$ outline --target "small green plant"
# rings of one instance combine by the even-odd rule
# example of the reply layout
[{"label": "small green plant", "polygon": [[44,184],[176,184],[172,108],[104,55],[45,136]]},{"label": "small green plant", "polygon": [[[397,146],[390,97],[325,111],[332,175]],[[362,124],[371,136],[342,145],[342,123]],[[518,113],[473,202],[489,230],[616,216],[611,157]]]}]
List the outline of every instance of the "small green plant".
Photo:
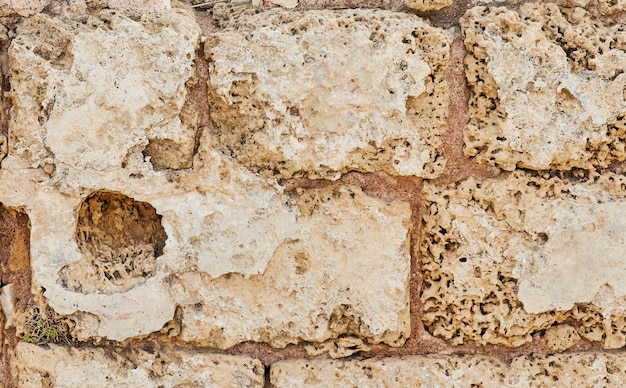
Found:
[{"label": "small green plant", "polygon": [[34,304],[27,307],[27,317],[22,326],[23,333],[21,337],[23,341],[35,344],[40,345],[52,342],[52,343],[65,342],[69,343],[69,339],[67,335],[67,326],[63,319],[61,318],[47,305],[42,315],[38,306]]}]

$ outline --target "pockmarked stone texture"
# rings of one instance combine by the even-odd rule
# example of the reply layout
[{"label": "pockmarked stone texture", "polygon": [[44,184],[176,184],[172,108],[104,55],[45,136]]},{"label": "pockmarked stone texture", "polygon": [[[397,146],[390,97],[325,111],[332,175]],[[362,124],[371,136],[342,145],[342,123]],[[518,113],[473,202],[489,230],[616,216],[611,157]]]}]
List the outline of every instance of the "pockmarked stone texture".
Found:
[{"label": "pockmarked stone texture", "polygon": [[13,362],[14,376],[19,387],[40,387],[44,386],[65,387],[91,387],[106,386],[129,387],[180,387],[184,386],[223,387],[264,387],[264,369],[260,361],[250,357],[178,351],[159,352],[142,350],[138,348],[118,352],[108,349],[93,347],[69,348],[50,344],[46,348],[20,341],[15,350],[15,358]]},{"label": "pockmarked stone texture", "polygon": [[50,0],[0,0],[0,16],[4,16],[13,14],[17,14],[24,17],[30,16],[43,10],[50,2]]},{"label": "pockmarked stone texture", "polygon": [[424,226],[421,246],[424,280],[421,298],[424,308],[423,320],[429,332],[454,344],[471,343],[517,346],[531,341],[531,335],[565,320],[576,329],[580,336],[592,341],[600,341],[605,348],[618,348],[626,345],[626,275],[623,263],[623,252],[626,245],[624,215],[626,176],[609,173],[593,178],[540,175],[518,171],[485,181],[469,180],[443,188],[426,183],[424,192],[427,209],[423,221]]},{"label": "pockmarked stone texture", "polygon": [[514,359],[509,363],[485,356],[409,356],[401,358],[393,358],[341,361],[323,360],[291,360],[277,362],[271,365],[270,381],[276,388],[299,387],[388,387],[430,387],[435,386],[458,387],[478,386],[493,387],[512,386],[516,387],[545,386],[571,387],[576,386],[594,387],[621,386],[626,383],[626,358],[621,354],[598,353],[566,354],[544,357],[521,356]]},{"label": "pockmarked stone texture", "polygon": [[465,131],[466,154],[482,162],[492,164],[509,171],[519,167],[538,170],[606,167],[613,161],[623,161],[626,157],[625,145],[626,131],[626,103],[624,95],[626,84],[626,33],[620,24],[605,25],[581,8],[560,9],[554,4],[529,3],[521,5],[518,11],[496,7],[492,8],[478,7],[470,9],[460,21],[465,38],[467,77],[471,92],[469,111],[471,119]]},{"label": "pockmarked stone texture", "polygon": [[219,130],[221,142],[235,158],[253,170],[279,178],[299,176],[335,179],[347,171],[384,171],[394,175],[411,175],[430,178],[438,176],[443,170],[444,160],[438,149],[441,135],[446,129],[448,93],[444,75],[447,65],[451,36],[449,32],[433,27],[415,15],[372,10],[326,10],[302,12],[269,11],[258,14],[243,12],[234,15],[216,7],[214,17],[223,18],[226,29],[208,36],[205,49],[209,64],[209,93],[212,106],[211,115]]},{"label": "pockmarked stone texture", "polygon": [[59,164],[101,170],[120,168],[127,160],[129,150],[144,149],[156,168],[190,168],[196,130],[196,114],[186,107],[187,89],[195,83],[194,60],[200,37],[200,29],[190,8],[176,8],[169,12],[143,15],[138,22],[118,11],[102,10],[90,15],[86,22],[40,14],[22,20],[17,27],[17,34],[9,49],[12,106],[9,127],[9,151],[21,168],[45,167],[49,171]]},{"label": "pockmarked stone texture", "polygon": [[[193,268],[175,273],[170,281],[172,296],[183,303],[182,340],[225,349],[245,340],[269,343],[278,348],[302,340],[312,342],[332,341],[341,336],[336,344],[341,348],[346,335],[371,343],[383,342],[395,346],[402,345],[410,333],[408,295],[408,277],[410,266],[408,251],[408,227],[411,211],[405,202],[386,202],[366,196],[356,187],[339,185],[323,189],[304,190],[294,198],[298,211],[294,232],[275,245],[263,273],[248,278],[240,272],[213,278]],[[234,257],[243,266],[250,266],[258,257]],[[350,342],[347,347],[359,346]]]}]

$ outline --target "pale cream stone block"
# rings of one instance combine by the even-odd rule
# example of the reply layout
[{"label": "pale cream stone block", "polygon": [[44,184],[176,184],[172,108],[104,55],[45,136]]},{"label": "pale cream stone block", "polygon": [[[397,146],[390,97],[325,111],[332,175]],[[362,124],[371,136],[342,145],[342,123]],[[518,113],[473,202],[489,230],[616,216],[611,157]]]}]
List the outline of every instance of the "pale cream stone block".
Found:
[{"label": "pale cream stone block", "polygon": [[[118,12],[103,10],[91,15],[87,24],[40,14],[21,21],[9,50],[12,107],[9,128],[9,153],[20,160],[21,167],[38,167],[50,164],[62,164],[74,167],[101,170],[119,168],[125,163],[129,149],[145,149],[151,156],[156,167],[190,168],[196,128],[195,118],[184,113],[188,84],[193,84],[195,51],[199,44],[200,30],[190,9],[178,8],[170,12],[145,16],[138,22]],[[159,157],[152,155],[150,145],[163,142],[172,144],[169,154],[162,152]]]},{"label": "pale cream stone block", "polygon": [[545,357],[521,356],[513,359],[511,363],[506,363],[498,359],[484,356],[444,356],[438,355],[346,361],[326,360],[291,360],[277,362],[271,365],[270,380],[275,388],[300,387],[387,387],[468,387],[472,386],[491,387],[532,387],[539,386],[562,387],[614,387],[623,386],[626,382],[626,358],[621,354],[598,353],[584,353],[580,354],[565,354]]},{"label": "pale cream stone block", "polygon": [[406,6],[411,9],[424,12],[429,11],[435,11],[449,6],[453,4],[453,0],[406,0]]},{"label": "pale cream stone block", "polygon": [[465,153],[480,161],[511,170],[520,167],[538,170],[606,167],[613,161],[625,159],[624,134],[626,130],[626,101],[623,94],[626,83],[626,34],[622,30],[621,24],[605,25],[581,8],[561,9],[555,4],[528,3],[520,6],[518,11],[496,7],[491,8],[477,7],[468,11],[460,22],[465,37],[467,76],[472,94],[470,100],[470,122],[465,131]]},{"label": "pale cream stone block", "polygon": [[15,359],[11,362],[18,387],[39,387],[43,386],[66,387],[189,387],[193,386],[212,387],[264,387],[264,368],[258,359],[242,356],[232,356],[194,352],[174,351],[160,352],[156,351],[150,352],[139,349],[128,349],[118,353],[110,349],[92,347],[70,348],[49,344],[46,348],[20,341],[15,350]]},{"label": "pale cream stone block", "polygon": [[274,10],[257,14],[243,13],[234,15],[217,7],[213,14],[228,29],[209,35],[204,49],[210,62],[209,83],[213,119],[218,127],[223,145],[240,161],[253,170],[275,177],[303,176],[335,179],[347,171],[385,171],[393,175],[410,175],[435,178],[443,171],[444,161],[439,149],[440,137],[446,130],[448,95],[444,74],[447,64],[451,34],[413,15],[385,11],[359,10],[288,12]]},{"label": "pale cream stone block", "polygon": [[424,191],[428,210],[424,216],[425,224],[421,246],[424,286],[421,297],[425,308],[424,321],[429,331],[456,344],[466,343],[520,345],[531,341],[531,335],[565,320],[569,320],[581,336],[594,341],[601,341],[606,348],[617,348],[626,345],[624,318],[626,314],[626,269],[623,264],[626,245],[624,216],[626,178],[621,175],[609,174],[594,178],[571,180],[516,171],[485,181],[467,180],[443,189],[426,183]]},{"label": "pale cream stone block", "polygon": [[0,15],[7,15],[15,13],[21,16],[27,17],[42,11],[50,2],[50,0],[0,0]]}]

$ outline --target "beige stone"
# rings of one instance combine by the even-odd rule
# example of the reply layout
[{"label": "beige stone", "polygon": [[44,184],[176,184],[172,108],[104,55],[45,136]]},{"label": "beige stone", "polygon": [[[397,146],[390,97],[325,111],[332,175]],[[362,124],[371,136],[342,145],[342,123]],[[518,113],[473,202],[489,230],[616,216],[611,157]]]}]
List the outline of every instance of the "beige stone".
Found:
[{"label": "beige stone", "polygon": [[[303,191],[296,199],[300,214],[294,227],[295,233],[277,244],[262,275],[246,277],[236,272],[212,279],[197,270],[177,272],[171,280],[173,297],[183,303],[182,340],[223,349],[242,341],[268,342],[277,348],[300,341],[317,342],[332,341],[340,335],[353,335],[371,343],[384,342],[394,346],[402,345],[409,334],[408,274],[410,266],[407,235],[410,211],[406,203],[387,203],[364,195],[358,188],[347,186],[335,186],[324,189]],[[335,345],[339,354],[361,345],[339,340]]]},{"label": "beige stone", "polygon": [[394,175],[437,176],[442,172],[444,161],[438,149],[440,136],[446,129],[448,93],[444,77],[451,38],[450,33],[430,26],[423,20],[413,15],[385,11],[359,10],[288,12],[275,10],[256,14],[248,12],[230,13],[223,8],[215,8],[214,14],[227,29],[208,36],[205,49],[209,62],[209,90],[212,105],[211,114],[219,130],[222,143],[235,158],[253,170],[275,177],[303,176],[335,179],[347,171],[385,171]]},{"label": "beige stone", "polygon": [[425,308],[424,321],[429,331],[456,344],[474,342],[481,344],[496,343],[516,346],[530,341],[532,334],[570,318],[582,337],[601,342],[607,349],[625,346],[626,287],[624,281],[623,251],[626,240],[623,235],[624,176],[611,174],[599,177],[573,180],[515,172],[482,182],[472,179],[444,188],[425,184],[425,199],[428,205],[422,242],[424,287],[421,297]]},{"label": "beige stone", "polygon": [[626,1],[622,0],[598,0],[598,5],[600,12],[604,15],[611,15],[616,14],[622,12],[626,9]]},{"label": "beige stone", "polygon": [[448,7],[453,4],[453,0],[406,0],[406,5],[408,8],[423,12],[430,11],[434,11],[439,10],[443,8]]},{"label": "beige stone", "polygon": [[605,26],[581,8],[560,10],[555,4],[530,3],[521,5],[518,11],[501,8],[476,7],[468,11],[460,22],[465,37],[467,76],[472,94],[470,100],[470,122],[465,131],[466,154],[484,162],[509,170],[521,167],[538,170],[605,167],[613,161],[626,159],[623,140],[626,129],[624,89],[626,85],[626,76],[623,72],[626,61],[626,35],[621,29],[621,25]]},{"label": "beige stone", "polygon": [[15,350],[15,358],[13,362],[14,377],[19,387],[40,387],[44,386],[65,387],[101,387],[105,386],[126,387],[179,387],[183,386],[222,387],[263,387],[264,379],[264,369],[260,361],[249,357],[178,351],[145,351],[137,348],[117,352],[110,349],[89,347],[71,348],[49,344],[46,348],[20,341]]},{"label": "beige stone", "polygon": [[546,330],[542,339],[543,345],[554,352],[561,352],[569,348],[578,342],[581,338],[575,328],[566,324],[562,324],[550,328]]},{"label": "beige stone", "polygon": [[26,17],[42,11],[50,2],[50,0],[0,0],[0,16],[15,14]]},{"label": "beige stone", "polygon": [[149,148],[150,144],[171,143],[170,152],[152,156],[155,167],[190,168],[196,130],[195,116],[185,113],[187,89],[194,81],[194,59],[200,36],[200,30],[190,9],[178,8],[170,12],[143,16],[140,21],[135,21],[119,12],[104,10],[91,15],[85,23],[39,14],[21,21],[9,51],[12,107],[9,126],[9,152],[23,168],[62,164],[99,170],[119,168],[126,163],[129,150]]},{"label": "beige stone", "polygon": [[[172,169],[180,158],[168,152],[178,147],[150,147],[155,140],[181,141],[181,147],[193,146],[193,134],[184,123],[186,88],[193,79],[193,51],[198,29],[186,11],[178,9],[170,13],[149,15],[136,22],[120,13],[97,12],[86,26],[40,14],[22,23],[11,51],[13,114],[8,133],[11,139],[9,153],[0,170],[0,203],[25,209],[31,221],[32,288],[67,324],[69,336],[82,340],[97,339],[122,340],[159,331],[174,318],[175,307],[180,305],[181,340],[225,349],[243,341],[268,342],[276,347],[307,340],[322,347],[337,346],[337,355],[362,346],[337,338],[350,336],[365,343],[401,345],[410,333],[408,300],[410,209],[407,203],[370,197],[356,187],[342,185],[285,193],[275,180],[260,177],[216,149],[218,143],[206,130],[190,168]],[[137,36],[131,53],[109,49],[72,51],[89,37],[123,47],[130,36]],[[110,29],[86,27],[111,19]],[[169,74],[158,66],[180,64]],[[79,63],[92,64],[79,74]],[[62,52],[60,42],[66,42],[68,55]],[[109,59],[121,69],[107,68]],[[131,69],[145,59],[146,65]],[[102,71],[102,81],[93,75]]]},{"label": "beige stone", "polygon": [[144,13],[145,12],[156,12],[165,11],[171,9],[171,0],[107,0],[109,7],[114,8]]},{"label": "beige stone", "polygon": [[623,355],[603,353],[583,353],[543,357],[522,356],[515,359],[509,364],[494,358],[482,356],[443,356],[439,355],[344,361],[322,360],[291,360],[277,362],[271,365],[270,380],[275,387],[362,387],[468,387],[472,386],[493,387],[513,386],[518,387],[542,386],[559,387],[591,387],[622,386],[626,381],[626,360]]}]

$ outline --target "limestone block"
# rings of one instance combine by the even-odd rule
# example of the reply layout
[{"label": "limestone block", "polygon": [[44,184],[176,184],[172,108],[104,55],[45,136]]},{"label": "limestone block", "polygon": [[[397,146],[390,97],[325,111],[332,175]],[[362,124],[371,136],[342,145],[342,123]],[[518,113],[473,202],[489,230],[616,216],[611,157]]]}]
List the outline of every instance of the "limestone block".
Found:
[{"label": "limestone block", "polygon": [[431,11],[435,11],[449,6],[453,4],[453,0],[406,0],[406,5],[408,8],[423,12]]},{"label": "limestone block", "polygon": [[[275,250],[262,275],[246,277],[238,272],[214,279],[194,270],[176,273],[172,280],[172,294],[175,299],[182,301],[183,313],[181,338],[186,341],[225,349],[241,341],[268,342],[277,348],[300,341],[321,342],[350,334],[371,343],[383,342],[396,346],[402,345],[409,334],[408,276],[410,267],[407,233],[410,217],[410,211],[407,204],[398,202],[387,203],[364,195],[359,188],[347,186],[333,186],[329,188],[303,191],[296,200],[299,211],[296,233],[275,245]],[[353,342],[345,344],[339,338],[336,347],[363,347]]]},{"label": "limestone block", "polygon": [[42,11],[50,2],[50,0],[0,0],[0,16],[4,16],[12,14],[17,14],[26,17]]},{"label": "limestone block", "polygon": [[223,348],[245,341],[264,341],[278,347],[302,340],[320,343],[341,336],[353,336],[372,343],[402,344],[409,334],[408,284],[410,264],[408,238],[411,212],[407,203],[387,201],[367,196],[355,187],[340,185],[288,195],[273,181],[262,178],[215,150],[205,136],[191,169],[176,171],[154,170],[139,150],[125,150],[131,155],[127,167],[102,171],[58,165],[51,176],[40,169],[21,169],[10,154],[0,174],[0,202],[24,208],[30,216],[33,288],[35,294],[43,287],[45,301],[58,313],[67,317],[71,337],[82,340],[102,338],[118,341],[159,331],[174,315],[176,305],[182,308],[182,340]]},{"label": "limestone block", "polygon": [[232,155],[251,169],[276,177],[307,176],[313,178],[335,178],[348,171],[385,171],[394,175],[439,176],[445,163],[438,149],[440,136],[446,129],[448,93],[444,77],[451,39],[450,33],[433,27],[414,15],[372,10],[328,10],[301,12],[270,11],[257,14],[246,12],[233,15],[217,7],[216,15],[228,29],[209,35],[204,48],[210,62],[209,83],[213,119],[219,129],[222,143]]},{"label": "limestone block", "polygon": [[555,352],[561,352],[571,347],[580,340],[580,336],[574,327],[566,324],[563,324],[552,327],[545,331],[543,342],[544,346]]},{"label": "limestone block", "polygon": [[[12,107],[9,125],[9,153],[19,158],[22,168],[61,164],[97,170],[117,168],[125,164],[129,149],[146,149],[156,168],[190,168],[196,130],[196,117],[184,110],[188,89],[195,82],[194,65],[195,51],[199,45],[200,30],[190,9],[177,8],[171,12],[145,15],[137,22],[118,11],[104,10],[90,15],[86,23],[40,14],[21,21],[9,50]],[[163,143],[171,144],[167,151],[151,152],[150,144],[154,148]]]},{"label": "limestone block", "polygon": [[109,349],[84,347],[73,348],[50,345],[46,348],[20,341],[15,350],[15,358],[13,362],[14,377],[19,387],[39,387],[43,386],[66,387],[101,387],[105,386],[128,387],[201,387],[263,387],[264,377],[264,369],[260,361],[249,357],[177,351],[159,352],[150,352],[137,349],[115,352]]},{"label": "limestone block", "polygon": [[598,0],[598,7],[600,11],[603,15],[610,15],[622,12],[626,9],[626,2],[623,0]]},{"label": "limestone block", "polygon": [[370,387],[467,387],[471,386],[500,387],[504,386],[525,387],[534,386],[575,387],[623,386],[626,382],[626,360],[623,355],[604,353],[583,353],[541,357],[522,356],[514,359],[509,365],[495,358],[480,356],[412,356],[400,358],[393,358],[343,361],[321,360],[293,360],[277,362],[271,365],[270,380],[275,387]]},{"label": "limestone block", "polygon": [[470,122],[465,131],[466,154],[484,162],[509,170],[519,167],[539,170],[605,167],[613,161],[626,159],[623,139],[626,135],[626,104],[623,91],[626,86],[626,34],[620,24],[606,26],[581,8],[559,9],[555,4],[529,3],[521,5],[518,11],[501,8],[476,7],[468,11],[460,22],[465,36],[467,76],[472,94],[470,100]]},{"label": "limestone block", "polygon": [[424,216],[424,232],[421,245],[424,285],[421,297],[424,304],[424,322],[430,332],[455,344],[469,342],[517,346],[530,341],[532,334],[566,320],[586,339],[602,342],[605,348],[617,348],[626,345],[626,271],[623,264],[626,239],[623,233],[626,177],[610,174],[594,178],[561,178],[549,175],[539,176],[519,171],[486,181],[479,182],[472,179],[442,189],[427,183],[424,188],[428,211]]}]

